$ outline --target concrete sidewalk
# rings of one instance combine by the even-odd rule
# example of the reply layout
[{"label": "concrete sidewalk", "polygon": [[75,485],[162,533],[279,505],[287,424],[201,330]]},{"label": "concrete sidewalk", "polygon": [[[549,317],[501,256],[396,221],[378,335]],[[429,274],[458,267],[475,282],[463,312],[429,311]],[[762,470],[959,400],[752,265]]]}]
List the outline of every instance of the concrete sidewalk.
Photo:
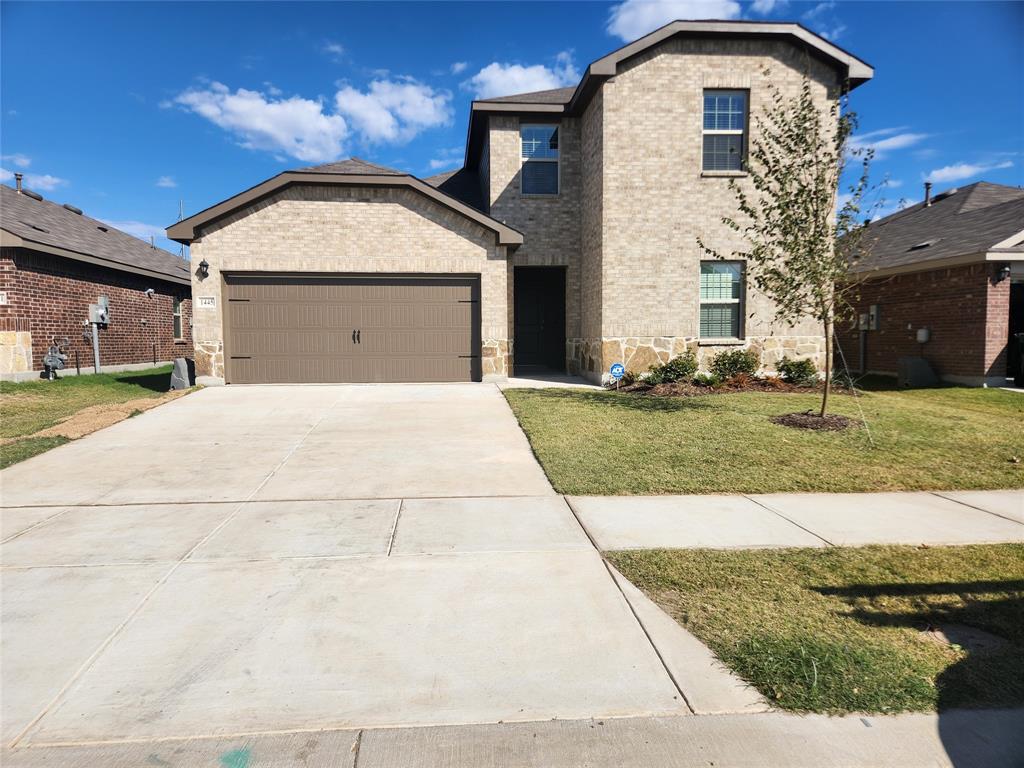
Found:
[{"label": "concrete sidewalk", "polygon": [[601,550],[640,548],[757,548],[855,546],[871,544],[950,545],[1024,541],[1024,490],[997,490],[991,491],[831,494],[699,495],[635,497],[566,497],[579,520]]},{"label": "concrete sidewalk", "polygon": [[249,768],[578,768],[690,768],[694,766],[737,768],[1016,768],[1024,751],[1023,710],[952,711],[938,715],[862,716],[830,717],[819,715],[798,716],[778,712],[750,715],[569,720],[370,730],[326,730],[126,743],[22,748],[0,752],[5,768],[92,768],[96,766],[165,766],[169,768],[204,766],[245,766]]}]

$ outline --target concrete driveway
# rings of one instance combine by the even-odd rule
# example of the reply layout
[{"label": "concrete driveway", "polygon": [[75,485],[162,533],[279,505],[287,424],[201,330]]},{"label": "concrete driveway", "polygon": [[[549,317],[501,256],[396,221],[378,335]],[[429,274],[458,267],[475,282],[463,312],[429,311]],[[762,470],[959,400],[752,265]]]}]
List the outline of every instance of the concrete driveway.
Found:
[{"label": "concrete driveway", "polygon": [[[708,711],[739,711],[759,703],[671,622],[660,654],[637,617],[650,608],[614,580],[564,500],[553,493],[498,389],[482,385],[396,386],[267,386],[205,389],[3,472],[3,738],[5,746],[30,747],[297,732],[305,730],[690,713],[701,709],[705,689]],[[671,667],[699,658],[691,693],[685,672]]]}]

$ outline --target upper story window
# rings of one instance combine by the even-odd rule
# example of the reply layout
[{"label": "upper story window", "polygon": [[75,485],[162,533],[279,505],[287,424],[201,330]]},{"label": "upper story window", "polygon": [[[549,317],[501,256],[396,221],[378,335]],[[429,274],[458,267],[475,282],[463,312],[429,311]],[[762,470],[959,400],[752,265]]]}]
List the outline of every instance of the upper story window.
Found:
[{"label": "upper story window", "polygon": [[742,338],[743,270],[743,262],[701,261],[700,270],[700,317],[699,332],[701,338],[722,339]]},{"label": "upper story window", "polygon": [[704,95],[703,120],[703,161],[702,170],[707,171],[742,171],[745,164],[745,135],[747,123],[747,93],[743,91],[705,90]]},{"label": "upper story window", "polygon": [[182,300],[178,297],[174,297],[172,309],[173,325],[173,336],[175,340],[179,340],[183,338]]},{"label": "upper story window", "polygon": [[540,125],[522,125],[520,129],[521,139],[521,192],[525,195],[557,195],[559,191],[559,163],[558,124],[542,124]]}]

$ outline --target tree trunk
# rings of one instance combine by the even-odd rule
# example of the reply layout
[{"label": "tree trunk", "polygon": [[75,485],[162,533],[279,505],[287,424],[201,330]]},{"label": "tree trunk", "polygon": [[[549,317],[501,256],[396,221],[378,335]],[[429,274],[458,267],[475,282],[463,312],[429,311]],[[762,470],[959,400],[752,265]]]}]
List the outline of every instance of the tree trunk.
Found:
[{"label": "tree trunk", "polygon": [[827,410],[832,378],[833,358],[833,323],[830,317],[824,322],[825,338],[825,373],[823,393],[819,417],[825,417]]}]

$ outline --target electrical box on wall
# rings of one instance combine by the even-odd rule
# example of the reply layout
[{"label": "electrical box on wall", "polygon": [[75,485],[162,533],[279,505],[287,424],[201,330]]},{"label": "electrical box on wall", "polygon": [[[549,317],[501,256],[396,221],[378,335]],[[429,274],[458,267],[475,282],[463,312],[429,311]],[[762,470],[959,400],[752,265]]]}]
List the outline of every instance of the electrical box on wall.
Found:
[{"label": "electrical box on wall", "polygon": [[869,328],[869,315],[866,313],[860,313],[858,321],[858,330],[863,331],[867,331]]},{"label": "electrical box on wall", "polygon": [[880,310],[879,305],[870,305],[868,311],[868,330],[879,330],[880,324]]},{"label": "electrical box on wall", "polygon": [[930,329],[926,327],[922,327],[917,330],[916,335],[917,342],[922,344],[928,342],[930,339]]},{"label": "electrical box on wall", "polygon": [[89,304],[89,323],[104,325],[108,324],[110,319],[109,310],[108,306],[96,303],[98,304]]}]

